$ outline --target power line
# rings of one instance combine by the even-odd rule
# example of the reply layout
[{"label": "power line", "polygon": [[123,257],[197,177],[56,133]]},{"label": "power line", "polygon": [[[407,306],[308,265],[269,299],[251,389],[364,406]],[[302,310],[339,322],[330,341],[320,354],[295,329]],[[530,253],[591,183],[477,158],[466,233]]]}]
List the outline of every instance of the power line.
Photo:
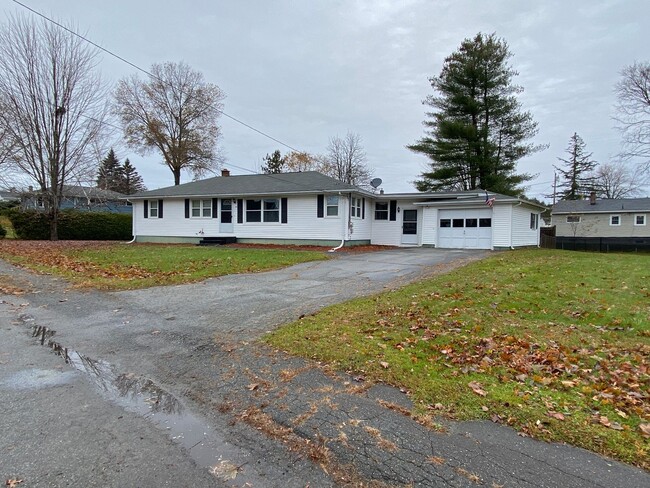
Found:
[{"label": "power line", "polygon": [[[92,45],[98,49],[140,71],[164,84],[167,83],[147,70],[141,67],[121,56],[107,49],[67,27],[43,14],[23,3],[17,0],[13,0],[13,2],[28,10],[38,16]],[[285,143],[274,137],[244,122],[222,110],[216,109],[219,113],[245,127],[258,133],[263,136],[296,152],[303,152],[290,145]]]}]

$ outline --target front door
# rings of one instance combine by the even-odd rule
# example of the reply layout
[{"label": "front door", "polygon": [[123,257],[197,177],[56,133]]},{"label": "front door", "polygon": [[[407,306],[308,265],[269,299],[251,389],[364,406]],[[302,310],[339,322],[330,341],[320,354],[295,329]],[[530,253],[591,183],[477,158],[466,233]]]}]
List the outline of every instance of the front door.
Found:
[{"label": "front door", "polygon": [[417,222],[418,218],[418,213],[417,209],[404,209],[402,212],[402,244],[413,245],[418,245],[418,226]]},{"label": "front door", "polygon": [[233,227],[232,218],[232,199],[221,199],[221,216],[219,228],[219,232],[223,234],[223,233],[230,234],[234,231]]}]

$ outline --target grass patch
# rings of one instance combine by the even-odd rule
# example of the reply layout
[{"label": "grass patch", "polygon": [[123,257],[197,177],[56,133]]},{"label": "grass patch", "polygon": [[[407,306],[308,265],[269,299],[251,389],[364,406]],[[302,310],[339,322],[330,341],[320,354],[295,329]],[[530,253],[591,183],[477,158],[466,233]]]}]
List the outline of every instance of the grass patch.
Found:
[{"label": "grass patch", "polygon": [[573,444],[649,469],[650,403],[650,255],[600,254],[539,250],[500,253],[450,273],[393,291],[331,307],[277,330],[265,338],[270,344],[298,355],[331,363],[335,367],[408,389],[420,413],[434,412],[456,419],[488,419],[513,426],[527,436]]},{"label": "grass patch", "polygon": [[6,232],[5,239],[15,239],[16,237],[14,229],[9,218],[8,217],[4,215],[0,215],[0,225],[4,228]]},{"label": "grass patch", "polygon": [[136,289],[154,286],[179,284],[200,281],[205,279],[229,274],[250,273],[272,270],[308,261],[328,259],[323,252],[296,251],[273,249],[246,249],[181,245],[135,244],[70,244],[66,248],[46,242],[17,241],[10,244],[0,245],[0,257],[14,263],[36,271],[62,276],[79,286],[110,290]]}]

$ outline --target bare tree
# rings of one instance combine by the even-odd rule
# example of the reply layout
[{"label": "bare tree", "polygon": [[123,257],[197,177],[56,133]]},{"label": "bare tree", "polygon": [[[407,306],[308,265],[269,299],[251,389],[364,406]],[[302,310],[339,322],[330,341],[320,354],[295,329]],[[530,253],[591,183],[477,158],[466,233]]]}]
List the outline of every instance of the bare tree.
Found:
[{"label": "bare tree", "polygon": [[595,173],[595,189],[601,198],[608,198],[610,199],[634,197],[642,194],[643,187],[650,182],[648,174],[634,169],[627,165],[622,160],[617,162],[605,163],[598,166]]},{"label": "bare tree", "polygon": [[219,166],[220,158],[216,145],[221,133],[217,121],[223,107],[224,93],[217,85],[205,82],[202,74],[183,63],[153,64],[149,81],[140,81],[136,75],[119,81],[115,94],[115,111],[121,122],[127,144],[143,155],[155,149],[162,155],[164,164],[172,171],[175,185],[179,185],[182,170],[188,171],[196,178]]},{"label": "bare tree", "polygon": [[617,112],[615,119],[617,123],[617,128],[622,132],[624,149],[623,155],[627,157],[636,157],[650,161],[650,62],[641,62],[624,68],[621,72],[622,79],[616,84],[615,89],[618,101],[616,106]]},{"label": "bare tree", "polygon": [[93,173],[96,166],[98,148],[103,140],[104,120],[107,113],[106,90],[95,68],[98,60],[97,50],[69,32],[44,20],[38,21],[22,16],[12,16],[0,29],[0,98],[4,107],[0,112],[0,129],[3,133],[1,145],[9,154],[8,160],[14,171],[39,187],[42,199],[49,218],[51,240],[58,239],[58,219],[63,187],[67,183],[80,179],[86,179]]},{"label": "bare tree", "polygon": [[322,158],[319,169],[321,172],[346,183],[369,188],[369,182],[373,174],[372,169],[367,166],[366,159],[366,154],[361,144],[361,136],[354,133],[348,132],[344,138],[337,137],[332,137],[329,141],[326,155]]}]

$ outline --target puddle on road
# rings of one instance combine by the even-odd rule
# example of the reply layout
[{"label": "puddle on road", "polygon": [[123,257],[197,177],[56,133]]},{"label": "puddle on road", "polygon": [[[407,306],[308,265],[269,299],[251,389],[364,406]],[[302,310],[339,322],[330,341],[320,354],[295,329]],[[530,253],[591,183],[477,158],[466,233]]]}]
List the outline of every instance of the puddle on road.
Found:
[{"label": "puddle on road", "polygon": [[129,412],[140,415],[158,427],[164,429],[172,441],[184,447],[198,465],[209,469],[214,476],[230,482],[232,487],[245,486],[262,482],[263,478],[247,472],[246,467],[250,459],[247,453],[224,440],[222,436],[203,421],[188,411],[177,398],[148,379],[140,377],[133,373],[119,374],[109,362],[92,359],[73,350],[64,347],[52,339],[56,332],[44,326],[32,326],[32,336],[38,339],[41,344],[49,347],[70,366],[85,375],[101,393],[105,398]]}]

